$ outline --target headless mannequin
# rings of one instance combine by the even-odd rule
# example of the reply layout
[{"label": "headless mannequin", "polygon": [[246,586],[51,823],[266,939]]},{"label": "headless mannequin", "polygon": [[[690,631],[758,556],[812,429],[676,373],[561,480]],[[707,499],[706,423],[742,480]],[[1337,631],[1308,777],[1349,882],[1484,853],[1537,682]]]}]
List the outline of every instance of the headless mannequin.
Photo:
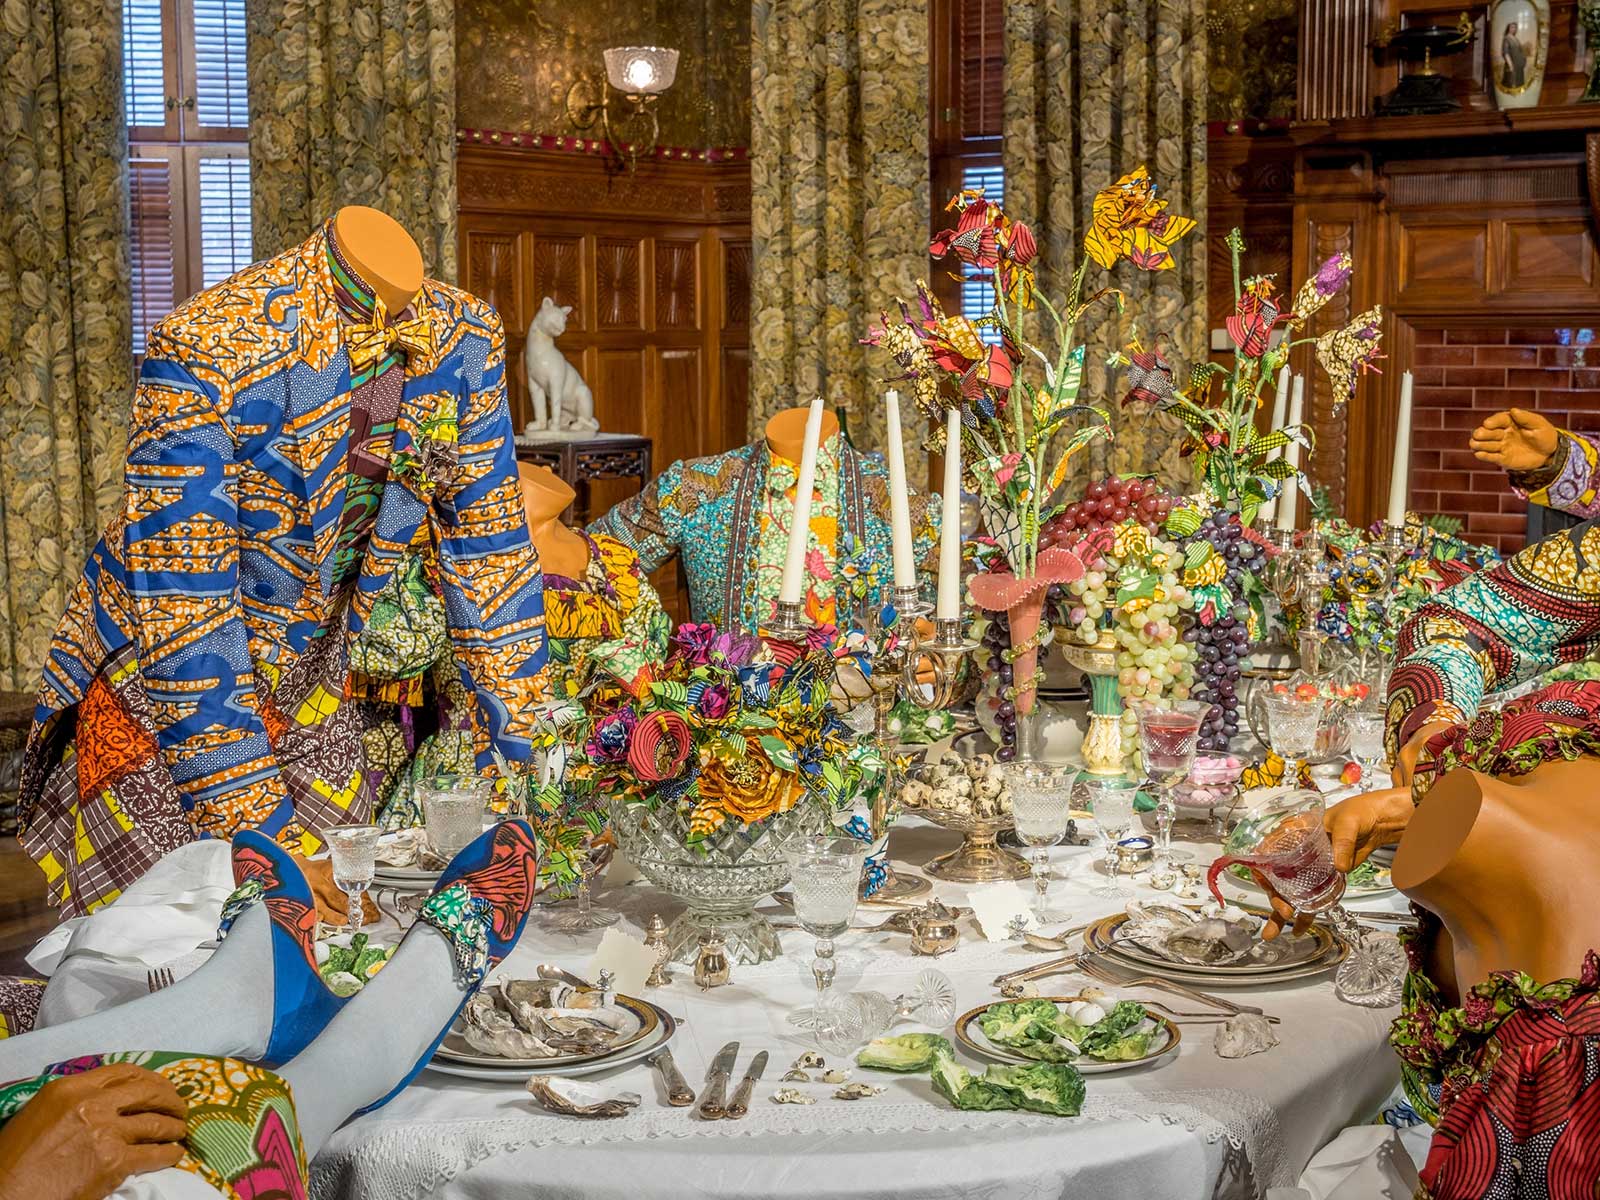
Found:
[{"label": "headless mannequin", "polygon": [[363,206],[345,206],[335,214],[333,228],[339,251],[352,268],[374,289],[392,319],[409,305],[421,289],[423,278],[422,255],[414,240],[398,222],[379,210]]},{"label": "headless mannequin", "polygon": [[[765,437],[771,453],[778,457],[799,464],[803,454],[805,428],[809,412],[809,407],[796,407],[779,412],[769,419],[765,429]],[[831,410],[823,410],[819,440],[824,443],[839,432],[840,426],[836,415]]]},{"label": "headless mannequin", "polygon": [[1428,792],[1410,820],[1395,857],[1391,876],[1396,887],[1440,918],[1447,936],[1437,938],[1427,970],[1452,1004],[1458,1002],[1461,988],[1485,981],[1493,970],[1520,969],[1540,984],[1578,976],[1587,950],[1600,947],[1600,911],[1592,901],[1600,877],[1600,809],[1583,802],[1600,782],[1600,761],[1551,761],[1520,777],[1501,779],[1462,769],[1444,775]]},{"label": "headless mannequin", "polygon": [[559,518],[576,497],[573,489],[546,467],[525,463],[518,463],[519,477],[533,545],[539,554],[542,568],[546,572],[577,580],[583,579],[589,565],[590,549],[587,539],[562,523]]}]

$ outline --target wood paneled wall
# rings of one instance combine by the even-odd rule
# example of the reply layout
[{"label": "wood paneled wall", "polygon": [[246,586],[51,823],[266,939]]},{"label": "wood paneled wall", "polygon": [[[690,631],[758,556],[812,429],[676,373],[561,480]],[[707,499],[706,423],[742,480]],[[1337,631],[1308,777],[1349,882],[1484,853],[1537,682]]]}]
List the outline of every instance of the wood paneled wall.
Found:
[{"label": "wood paneled wall", "polygon": [[[714,453],[746,442],[751,255],[749,170],[746,162],[640,162],[637,175],[615,174],[597,155],[561,150],[533,150],[468,143],[458,156],[460,260],[465,288],[494,304],[506,325],[508,391],[518,429],[530,416],[523,366],[523,341],[529,322],[545,296],[573,308],[558,346],[591,388],[602,430],[650,436],[658,471],[677,459]],[[631,490],[627,483],[595,483],[593,509],[600,513]],[[676,602],[676,575],[656,580],[669,606]]]}]

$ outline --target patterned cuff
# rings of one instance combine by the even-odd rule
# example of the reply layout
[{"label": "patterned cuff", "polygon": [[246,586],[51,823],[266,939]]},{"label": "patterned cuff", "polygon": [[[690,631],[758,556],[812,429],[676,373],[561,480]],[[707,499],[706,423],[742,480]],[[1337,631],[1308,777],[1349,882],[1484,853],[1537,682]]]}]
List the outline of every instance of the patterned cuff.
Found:
[{"label": "patterned cuff", "polygon": [[1562,475],[1570,456],[1570,438],[1564,434],[1559,436],[1557,446],[1550,459],[1541,467],[1528,471],[1512,471],[1508,473],[1510,484],[1517,490],[1526,494],[1531,498],[1544,491]]},{"label": "patterned cuff", "polygon": [[489,969],[488,925],[493,911],[487,900],[474,896],[466,884],[456,883],[429,897],[418,914],[418,919],[434,927],[451,943],[455,966],[455,980],[460,990],[467,991],[477,987]]}]

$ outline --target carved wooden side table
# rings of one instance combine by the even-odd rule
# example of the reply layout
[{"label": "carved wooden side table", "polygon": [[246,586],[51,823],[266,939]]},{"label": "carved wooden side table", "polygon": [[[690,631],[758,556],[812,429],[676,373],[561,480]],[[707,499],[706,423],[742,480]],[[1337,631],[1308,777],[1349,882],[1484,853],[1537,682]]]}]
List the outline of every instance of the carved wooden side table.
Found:
[{"label": "carved wooden side table", "polygon": [[563,523],[576,528],[584,528],[594,515],[590,511],[590,483],[595,480],[637,479],[641,491],[652,477],[652,440],[640,435],[599,433],[580,437],[560,438],[520,435],[515,440],[517,459],[548,467],[575,490],[575,501],[562,516]]}]

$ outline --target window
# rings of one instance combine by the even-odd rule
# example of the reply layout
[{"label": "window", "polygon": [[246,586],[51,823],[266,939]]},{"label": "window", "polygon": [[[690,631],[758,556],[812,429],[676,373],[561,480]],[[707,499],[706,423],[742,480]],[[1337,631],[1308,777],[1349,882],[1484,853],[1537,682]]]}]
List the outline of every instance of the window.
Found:
[{"label": "window", "polygon": [[[930,7],[931,28],[930,133],[933,208],[930,230],[948,228],[949,216],[943,206],[959,190],[982,188],[986,197],[1003,203],[1005,178],[1001,157],[1004,49],[1003,0],[935,0]],[[962,283],[951,278],[948,268],[942,264],[931,271],[932,286],[944,308],[972,317],[984,316],[992,309],[992,292],[988,284]],[[985,338],[998,340],[998,331],[985,329]]]},{"label": "window", "polygon": [[125,105],[129,139],[130,227],[134,354],[142,354],[148,328],[190,295],[222,280],[251,261],[245,0],[123,0]]}]

